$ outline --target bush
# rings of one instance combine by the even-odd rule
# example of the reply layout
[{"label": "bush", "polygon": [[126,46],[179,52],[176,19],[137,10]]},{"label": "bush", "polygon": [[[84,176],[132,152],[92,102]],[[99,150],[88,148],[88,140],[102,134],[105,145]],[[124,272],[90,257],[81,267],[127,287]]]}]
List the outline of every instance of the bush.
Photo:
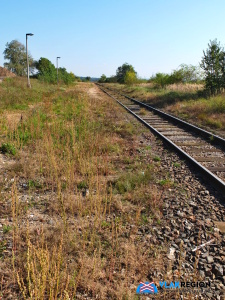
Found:
[{"label": "bush", "polygon": [[135,72],[131,71],[127,71],[124,78],[124,83],[128,85],[131,85],[137,82],[137,77]]},{"label": "bush", "polygon": [[162,88],[163,88],[167,85],[171,83],[170,80],[170,75],[162,73],[158,73],[154,76],[156,77],[152,77],[151,80],[154,83],[158,86]]}]

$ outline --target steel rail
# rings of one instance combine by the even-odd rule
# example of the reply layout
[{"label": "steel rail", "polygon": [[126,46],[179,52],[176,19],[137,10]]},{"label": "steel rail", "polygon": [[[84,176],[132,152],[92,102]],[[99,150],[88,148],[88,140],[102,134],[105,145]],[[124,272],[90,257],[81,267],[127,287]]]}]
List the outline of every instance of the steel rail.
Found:
[{"label": "steel rail", "polygon": [[[97,84],[102,91],[112,98],[142,123],[154,133],[158,136],[164,141],[168,144],[179,154],[183,157],[189,162],[200,172],[205,175],[204,179],[214,186],[218,188],[221,192],[225,193],[225,182],[223,181],[209,170],[197,161],[173,142],[148,123],[135,113],[127,107],[121,102],[103,88],[101,85]],[[149,106],[137,100],[131,98],[125,95],[118,93],[119,94],[124,97],[130,100],[135,102],[141,106],[144,106],[148,108],[152,108]],[[157,111],[159,110],[153,108],[153,111]],[[193,125],[189,127],[193,126],[197,128],[199,128]],[[164,113],[160,111],[163,115]],[[187,123],[181,120],[182,122]],[[224,142],[225,144],[225,139]]]}]

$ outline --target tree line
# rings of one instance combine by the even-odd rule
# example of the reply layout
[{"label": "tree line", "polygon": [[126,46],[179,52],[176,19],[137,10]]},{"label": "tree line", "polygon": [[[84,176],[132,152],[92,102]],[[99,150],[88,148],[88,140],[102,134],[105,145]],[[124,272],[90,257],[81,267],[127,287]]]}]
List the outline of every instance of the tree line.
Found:
[{"label": "tree line", "polygon": [[[4,67],[14,73],[18,76],[27,76],[27,66],[26,49],[24,45],[16,40],[14,40],[6,44],[6,47],[3,53],[4,55],[4,59],[8,61],[4,63]],[[57,83],[57,68],[51,62],[49,59],[41,57],[38,61],[35,61],[32,56],[28,54],[30,70],[33,78],[36,78],[43,82],[55,84]],[[71,72],[67,72],[66,68],[59,67],[58,70],[58,75],[59,81],[65,84],[69,84],[75,81],[81,80]]]},{"label": "tree line", "polygon": [[136,83],[145,81],[152,82],[157,86],[161,88],[165,88],[168,84],[183,83],[204,83],[205,87],[205,91],[207,96],[215,95],[224,91],[225,87],[225,50],[216,39],[208,43],[208,48],[203,52],[203,56],[199,66],[190,65],[182,64],[175,70],[171,74],[161,73],[157,73],[148,80],[139,79],[135,70],[133,66],[126,63],[119,67],[116,71],[116,75],[109,77],[107,77],[103,74],[98,82],[107,83],[115,83],[128,84],[128,85]]},{"label": "tree line", "polygon": [[103,83],[106,82],[106,83],[115,82],[128,85],[140,82],[153,82],[157,86],[163,88],[170,84],[179,83],[197,83],[203,81],[203,73],[200,67],[191,65],[181,64],[178,69],[173,71],[171,74],[161,73],[157,73],[148,80],[144,80],[137,77],[137,73],[132,65],[127,64],[129,63],[125,63],[116,70],[116,75],[107,78],[104,74],[100,78],[99,82]]}]

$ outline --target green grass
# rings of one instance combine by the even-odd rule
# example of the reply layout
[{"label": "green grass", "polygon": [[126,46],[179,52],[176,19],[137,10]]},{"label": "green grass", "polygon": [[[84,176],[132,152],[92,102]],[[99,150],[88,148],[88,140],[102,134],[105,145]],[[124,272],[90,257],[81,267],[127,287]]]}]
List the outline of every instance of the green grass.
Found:
[{"label": "green grass", "polygon": [[28,185],[29,189],[40,188],[43,186],[37,181],[35,180],[28,180]]},{"label": "green grass", "polygon": [[174,162],[173,165],[174,167],[178,168],[182,165],[180,163]]},{"label": "green grass", "polygon": [[88,183],[86,181],[82,181],[77,184],[77,188],[80,190],[88,188]]},{"label": "green grass", "polygon": [[12,228],[11,226],[7,225],[3,225],[3,234],[5,234],[9,232]]},{"label": "green grass", "polygon": [[208,99],[201,98],[195,101],[194,100],[182,102],[170,107],[170,111],[175,114],[177,114],[181,117],[188,119],[192,119],[193,121],[211,128],[214,129],[225,129],[225,95],[218,96],[212,97]]},{"label": "green grass", "polygon": [[9,154],[14,156],[16,153],[16,149],[14,145],[10,143],[3,143],[0,148],[0,152],[4,154]]},{"label": "green grass", "polygon": [[153,181],[154,176],[153,172],[151,168],[149,168],[144,171],[140,172],[136,171],[137,172],[131,171],[133,172],[127,172],[119,177],[117,181],[115,182],[114,187],[114,192],[121,194],[125,194],[126,192],[130,192],[134,190],[135,188]]},{"label": "green grass", "polygon": [[0,241],[0,258],[4,257],[3,256],[3,254],[6,249],[7,242],[5,241]]},{"label": "green grass", "polygon": [[0,86],[0,112],[3,112],[5,109],[10,110],[26,110],[30,107],[28,106],[34,104],[41,102],[45,97],[49,97],[49,95],[53,94],[57,88],[56,86],[43,84],[36,80],[31,80],[32,89],[28,90],[26,80],[23,78],[19,78],[9,78],[3,81]]},{"label": "green grass", "polygon": [[173,186],[174,184],[174,182],[167,178],[165,179],[163,179],[158,182],[161,186]]},{"label": "green grass", "polygon": [[225,113],[225,100],[224,96],[216,96],[218,97],[211,98],[210,101],[206,102],[206,105],[208,112],[213,113]]},{"label": "green grass", "polygon": [[157,162],[161,161],[161,158],[157,156],[156,155],[153,159],[153,161]]}]

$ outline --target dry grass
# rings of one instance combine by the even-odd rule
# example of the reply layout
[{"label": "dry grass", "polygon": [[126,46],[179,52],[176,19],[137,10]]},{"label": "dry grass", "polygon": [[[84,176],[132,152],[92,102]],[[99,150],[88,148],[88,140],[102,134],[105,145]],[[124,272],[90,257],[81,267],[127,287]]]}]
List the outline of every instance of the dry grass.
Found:
[{"label": "dry grass", "polygon": [[214,129],[225,130],[225,101],[224,94],[220,96],[213,97],[209,99],[200,99],[196,101],[187,101],[170,106],[168,108],[169,111],[182,117],[187,119],[191,119],[192,121],[196,122],[201,125],[206,126],[211,129],[216,130]]},{"label": "dry grass", "polygon": [[194,93],[194,92],[203,90],[204,89],[204,85],[202,84],[184,84],[180,83],[178,84],[173,84],[166,86],[166,90],[171,91],[188,92]]},{"label": "dry grass", "polygon": [[143,83],[141,84],[137,84],[130,87],[125,85],[115,84],[105,84],[125,94],[129,95],[134,98],[140,99],[144,102],[146,102],[159,108],[162,108],[175,103],[193,99],[199,99],[199,93],[201,93],[204,85],[198,84],[175,84],[166,86],[164,89],[157,87],[152,83]]}]

